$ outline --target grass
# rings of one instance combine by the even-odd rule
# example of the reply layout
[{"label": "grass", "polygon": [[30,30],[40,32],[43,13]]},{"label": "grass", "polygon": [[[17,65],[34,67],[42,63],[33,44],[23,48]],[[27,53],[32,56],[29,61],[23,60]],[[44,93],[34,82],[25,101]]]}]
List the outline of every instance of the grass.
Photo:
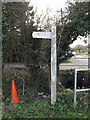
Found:
[{"label": "grass", "polygon": [[[77,93],[77,102],[75,105],[73,102],[73,91],[72,93],[64,91],[62,92],[58,92],[57,95],[57,103],[56,101],[55,105],[51,105],[50,102],[50,97],[49,95],[48,100],[44,99],[42,99],[42,100],[38,98],[36,98],[36,100],[32,101],[29,100],[29,98],[23,98],[19,103],[15,104],[10,104],[10,99],[9,99],[2,103],[3,107],[3,118],[10,119],[19,118],[23,119],[24,118],[88,118],[88,104],[87,100],[88,94],[86,92],[82,93]],[[39,100],[37,102],[37,99]]]},{"label": "grass", "polygon": [[76,52],[76,55],[85,55],[90,56],[90,54],[88,54]]},{"label": "grass", "polygon": [[85,53],[82,53],[76,52],[76,55],[83,55]]},{"label": "grass", "polygon": [[62,62],[64,63],[73,63],[69,60],[65,60],[65,61]]},{"label": "grass", "polygon": [[90,54],[86,54],[84,55],[90,56]]}]

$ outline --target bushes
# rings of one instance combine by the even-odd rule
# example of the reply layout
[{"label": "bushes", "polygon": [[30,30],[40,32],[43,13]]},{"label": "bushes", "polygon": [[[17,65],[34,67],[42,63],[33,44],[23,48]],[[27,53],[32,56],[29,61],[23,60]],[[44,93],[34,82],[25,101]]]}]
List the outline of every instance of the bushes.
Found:
[{"label": "bushes", "polygon": [[79,92],[81,93],[77,93],[77,100],[76,104],[72,103],[74,102],[74,93],[64,92],[59,92],[58,95],[57,101],[63,105],[63,110],[65,110],[67,114],[67,111],[77,112],[82,111],[86,112],[87,114],[88,110],[88,99],[87,101],[88,97],[88,93],[84,92],[85,93],[81,92],[83,93]]},{"label": "bushes", "polygon": [[[87,118],[88,116],[88,93],[84,92],[81,92],[77,93],[77,100],[76,104],[73,103],[74,99],[74,93],[72,92],[62,91],[64,92],[57,92],[57,101],[54,106],[50,104],[50,94],[47,99],[44,99],[37,97],[36,92],[37,94],[37,89],[43,92],[44,88],[44,84],[47,79],[46,76],[47,75],[43,70],[39,71],[39,75],[36,79],[38,80],[36,82],[32,80],[31,82],[31,75],[29,71],[27,70],[23,70],[23,73],[21,69],[17,71],[17,69],[12,69],[14,70],[4,70],[3,73],[3,92],[4,98],[2,103],[3,109],[3,118],[41,118]],[[16,87],[20,102],[17,104],[10,104],[11,94],[11,80],[14,79]],[[25,94],[24,96],[22,95],[23,87],[23,77],[25,81]],[[64,74],[68,76],[72,74],[75,71],[69,71],[65,72],[64,70]],[[59,73],[63,74],[63,70]],[[41,86],[42,84],[42,88]]]},{"label": "bushes", "polygon": [[[50,104],[50,96],[48,100],[43,99],[42,101],[40,98],[38,102],[36,102],[36,100],[30,102],[30,103],[25,101],[27,100],[24,99],[17,104],[9,104],[7,105],[6,101],[3,105],[4,108],[3,115],[4,118],[88,118],[88,100],[87,102],[88,94],[86,92],[82,93],[82,92],[77,94],[77,102],[75,105],[73,102],[73,93],[69,93],[64,91],[65,92],[58,92],[57,95],[57,101],[54,106]],[[28,101],[30,100],[27,97]]]},{"label": "bushes", "polygon": [[18,95],[21,100],[23,96],[24,97],[28,97],[32,99],[35,97],[36,97],[37,93],[40,92],[48,92],[49,94],[49,89],[48,80],[47,76],[48,77],[47,73],[44,69],[40,68],[39,72],[38,70],[38,76],[36,72],[35,76],[36,76],[34,79],[30,71],[28,70],[30,69],[3,69],[2,87],[3,95],[3,100],[4,100],[11,97],[11,94],[12,80],[16,81],[15,82],[15,84]]},{"label": "bushes", "polygon": [[20,97],[22,94],[22,90],[23,86],[22,83],[23,85],[22,81],[23,83],[23,78],[21,70],[16,71],[18,70],[15,69],[12,69],[10,70],[3,70],[2,84],[3,100],[6,100],[4,99],[8,98],[12,95],[11,94],[12,80],[15,80],[16,90],[17,88],[17,94],[18,92]]},{"label": "bushes", "polygon": [[[69,69],[71,70],[60,70],[58,76],[58,81],[62,83],[61,84],[66,88],[69,88],[74,89],[74,84],[75,74],[75,70],[73,69]],[[77,86],[81,88],[82,88],[83,85],[86,89],[87,88],[90,86],[89,79],[88,80],[90,73],[90,71],[78,71],[77,76]]]}]

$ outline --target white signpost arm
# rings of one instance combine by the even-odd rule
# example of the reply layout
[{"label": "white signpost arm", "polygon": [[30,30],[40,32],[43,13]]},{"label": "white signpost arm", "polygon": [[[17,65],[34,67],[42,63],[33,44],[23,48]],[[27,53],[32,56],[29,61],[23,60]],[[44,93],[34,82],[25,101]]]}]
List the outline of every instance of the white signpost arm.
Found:
[{"label": "white signpost arm", "polygon": [[33,32],[32,36],[35,38],[36,38],[49,39],[51,39],[51,32]]}]

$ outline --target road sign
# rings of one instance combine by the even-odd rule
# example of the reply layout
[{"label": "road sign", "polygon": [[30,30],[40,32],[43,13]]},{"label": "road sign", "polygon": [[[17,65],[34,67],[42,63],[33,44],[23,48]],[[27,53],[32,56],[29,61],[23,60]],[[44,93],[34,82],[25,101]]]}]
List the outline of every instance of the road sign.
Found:
[{"label": "road sign", "polygon": [[40,38],[47,39],[51,39],[51,104],[54,104],[56,101],[56,87],[57,73],[57,61],[56,46],[56,28],[54,25],[51,29],[51,32],[33,32],[32,36],[34,37],[32,38]]},{"label": "road sign", "polygon": [[33,32],[32,36],[34,37],[32,38],[42,38],[47,39],[51,39],[51,32]]}]

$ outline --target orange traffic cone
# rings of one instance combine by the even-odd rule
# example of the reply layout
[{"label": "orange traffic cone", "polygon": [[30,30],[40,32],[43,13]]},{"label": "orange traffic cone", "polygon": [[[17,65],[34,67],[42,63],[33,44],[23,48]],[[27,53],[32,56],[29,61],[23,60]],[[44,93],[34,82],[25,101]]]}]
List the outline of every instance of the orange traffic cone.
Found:
[{"label": "orange traffic cone", "polygon": [[15,84],[13,79],[12,82],[12,87],[11,98],[11,102],[9,103],[14,104],[19,102],[19,100],[17,94]]}]

